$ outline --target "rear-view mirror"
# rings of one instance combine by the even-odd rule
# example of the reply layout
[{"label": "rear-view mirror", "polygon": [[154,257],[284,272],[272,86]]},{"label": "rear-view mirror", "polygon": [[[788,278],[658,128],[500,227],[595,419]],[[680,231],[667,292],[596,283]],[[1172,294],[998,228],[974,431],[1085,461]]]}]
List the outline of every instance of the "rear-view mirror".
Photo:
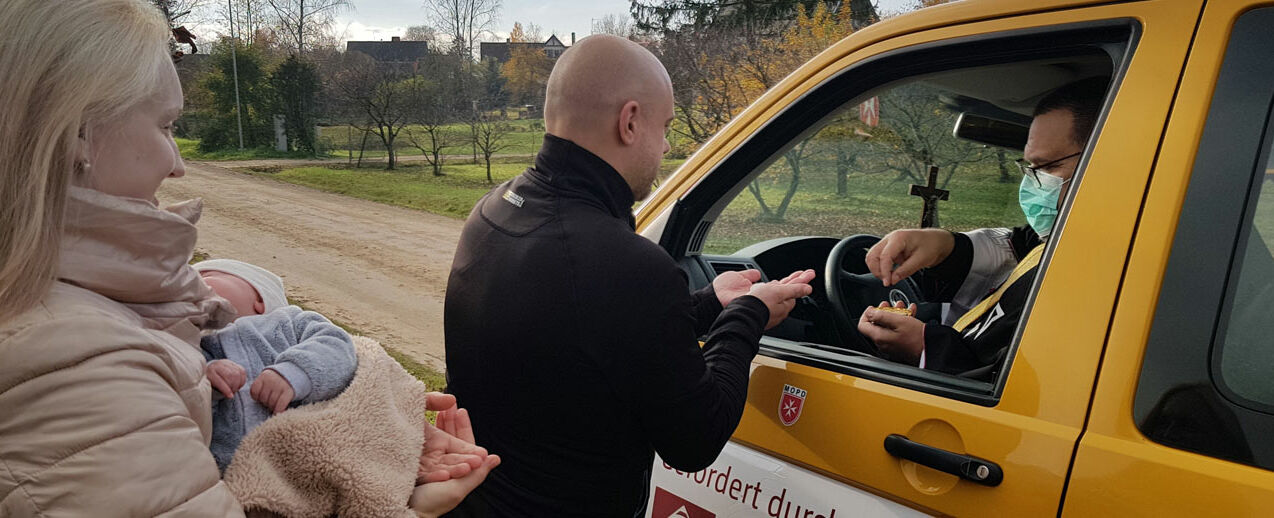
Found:
[{"label": "rear-view mirror", "polygon": [[957,120],[952,134],[956,137],[984,144],[1019,150],[1024,149],[1030,127],[1015,123],[991,118],[967,112],[963,112]]}]

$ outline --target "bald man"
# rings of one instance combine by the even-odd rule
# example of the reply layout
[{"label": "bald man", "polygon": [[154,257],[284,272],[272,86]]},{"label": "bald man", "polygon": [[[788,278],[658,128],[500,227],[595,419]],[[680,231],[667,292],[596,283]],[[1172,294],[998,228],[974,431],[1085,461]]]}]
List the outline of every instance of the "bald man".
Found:
[{"label": "bald man", "polygon": [[448,388],[471,414],[476,439],[504,462],[453,514],[459,516],[638,516],[644,513],[654,452],[680,470],[697,471],[713,462],[739,422],[746,394],[749,368],[763,330],[785,318],[796,299],[809,293],[813,271],[798,272],[781,281],[758,283],[758,271],[724,273],[707,288],[690,294],[684,274],[662,248],[634,233],[633,202],[647,195],[668,145],[665,134],[673,116],[672,84],[654,55],[632,42],[609,36],[586,37],[562,55],[549,77],[545,107],[546,137],[532,168],[489,192],[474,208],[464,227],[449,280],[445,311]]}]

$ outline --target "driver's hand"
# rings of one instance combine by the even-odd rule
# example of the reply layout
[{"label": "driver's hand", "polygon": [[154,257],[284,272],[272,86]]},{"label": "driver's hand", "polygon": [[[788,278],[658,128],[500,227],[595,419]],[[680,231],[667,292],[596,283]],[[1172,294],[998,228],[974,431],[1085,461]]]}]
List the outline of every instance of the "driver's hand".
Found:
[{"label": "driver's hand", "polygon": [[[880,310],[868,306],[862,313],[857,328],[860,333],[872,340],[885,358],[910,365],[918,365],[921,354],[924,349],[924,323],[914,317]],[[915,315],[916,305],[912,303],[908,309]],[[881,302],[879,307],[889,307],[889,302]],[[899,302],[893,307],[902,308],[904,303]]]},{"label": "driver's hand", "polygon": [[955,240],[950,232],[940,229],[903,229],[891,232],[885,236],[868,251],[865,260],[867,266],[873,275],[882,281],[885,286],[891,286],[905,279],[920,269],[935,266],[944,261],[954,248]]}]

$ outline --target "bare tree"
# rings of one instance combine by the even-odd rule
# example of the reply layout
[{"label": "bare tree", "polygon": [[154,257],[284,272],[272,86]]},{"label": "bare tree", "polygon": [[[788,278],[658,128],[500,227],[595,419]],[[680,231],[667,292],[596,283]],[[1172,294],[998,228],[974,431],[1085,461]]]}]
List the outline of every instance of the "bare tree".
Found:
[{"label": "bare tree", "polygon": [[415,112],[433,85],[421,77],[409,75],[402,67],[380,65],[367,55],[356,52],[346,54],[344,61],[332,79],[333,96],[340,107],[339,111],[352,126],[377,136],[386,150],[388,157],[386,169],[393,170],[397,163],[396,140],[401,131],[413,120],[418,119]]},{"label": "bare tree", "polygon": [[485,163],[488,184],[494,184],[491,172],[491,162],[493,155],[508,147],[506,138],[513,128],[506,121],[493,119],[488,117],[480,117],[474,123],[474,142],[481,154]]},{"label": "bare tree", "polygon": [[424,7],[430,13],[436,28],[450,38],[453,51],[468,57],[472,60],[474,49],[483,33],[491,30],[497,20],[501,6],[501,0],[425,0]]},{"label": "bare tree", "polygon": [[414,125],[405,130],[405,137],[410,144],[420,150],[426,161],[431,167],[433,176],[443,176],[442,168],[444,159],[443,150],[462,144],[464,139],[447,126],[449,111],[442,89],[432,84],[428,91],[419,92],[417,109],[413,113]]},{"label": "bare tree", "polygon": [[289,43],[294,44],[298,54],[304,55],[305,39],[310,32],[325,30],[332,22],[336,14],[351,7],[350,0],[266,0],[274,12],[279,26]]},{"label": "bare tree", "polygon": [[606,34],[629,38],[633,36],[636,28],[630,15],[609,14],[593,22],[592,34]]},{"label": "bare tree", "polygon": [[433,27],[426,25],[417,25],[408,27],[403,39],[409,41],[423,41],[428,42],[431,49],[436,46],[437,32]]}]

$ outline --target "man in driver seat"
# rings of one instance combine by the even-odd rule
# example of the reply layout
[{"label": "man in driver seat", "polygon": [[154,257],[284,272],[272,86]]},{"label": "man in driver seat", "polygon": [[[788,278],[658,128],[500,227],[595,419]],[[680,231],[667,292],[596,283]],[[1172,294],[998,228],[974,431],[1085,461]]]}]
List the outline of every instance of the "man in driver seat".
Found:
[{"label": "man in driver seat", "polygon": [[951,315],[961,315],[952,325],[927,324],[911,316],[868,307],[861,316],[856,329],[875,343],[883,357],[927,369],[991,380],[1006,354],[1025,305],[1043,253],[1085,145],[1093,129],[1109,78],[1098,77],[1067,84],[1046,95],[1036,107],[1022,159],[1017,162],[1024,175],[1019,191],[1019,202],[1029,225],[1013,228],[979,229],[961,234],[939,229],[901,229],[889,233],[869,250],[865,260],[872,274],[889,287],[920,271],[914,280],[930,302],[951,302]]}]

